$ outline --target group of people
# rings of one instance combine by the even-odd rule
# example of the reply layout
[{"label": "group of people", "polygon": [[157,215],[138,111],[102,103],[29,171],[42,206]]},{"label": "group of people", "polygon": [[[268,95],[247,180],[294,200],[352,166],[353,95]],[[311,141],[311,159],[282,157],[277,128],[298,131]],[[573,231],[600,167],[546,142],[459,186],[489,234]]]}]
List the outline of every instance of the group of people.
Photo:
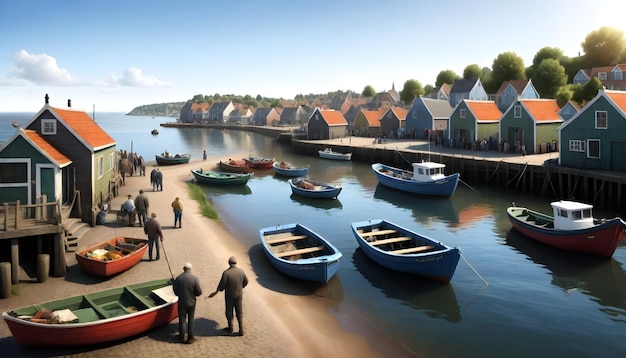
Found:
[{"label": "group of people", "polygon": [[153,191],[162,191],[163,189],[163,173],[157,168],[153,168],[151,172],[150,177],[151,184]]}]

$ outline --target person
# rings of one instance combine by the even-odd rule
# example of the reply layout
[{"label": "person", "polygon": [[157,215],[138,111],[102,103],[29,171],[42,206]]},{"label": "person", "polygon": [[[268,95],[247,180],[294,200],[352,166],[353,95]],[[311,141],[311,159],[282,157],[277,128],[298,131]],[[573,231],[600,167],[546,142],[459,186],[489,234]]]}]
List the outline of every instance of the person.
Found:
[{"label": "person", "polygon": [[128,156],[129,163],[130,167],[130,176],[133,176],[135,173],[135,158],[133,153],[129,153]]},{"label": "person", "polygon": [[182,226],[182,220],[183,204],[179,197],[176,197],[174,201],[173,201],[171,205],[173,209],[174,215],[174,226],[175,228],[178,222],[179,228],[183,227]]},{"label": "person", "polygon": [[140,226],[144,226],[147,220],[147,212],[149,208],[149,202],[148,198],[144,193],[143,189],[140,189],[139,194],[135,199],[135,204],[137,215],[139,220]]},{"label": "person", "polygon": [[[219,283],[215,292],[211,293],[208,297],[214,297],[219,291],[225,291],[225,313],[229,327],[224,328],[223,330],[231,334],[243,336],[244,332],[242,319],[243,315],[242,303],[243,289],[248,283],[248,279],[244,271],[236,266],[237,262],[236,257],[232,256],[228,259],[229,268],[223,272]],[[233,309],[238,321],[239,330],[238,334],[233,332],[233,326],[232,322],[233,318]]]},{"label": "person", "polygon": [[135,204],[132,198],[132,195],[129,194],[126,201],[122,204],[121,210],[127,213],[128,216],[129,226],[134,226],[136,212],[135,211]]},{"label": "person", "polygon": [[203,160],[206,160],[207,158],[207,154],[206,150],[203,150]]},{"label": "person", "polygon": [[144,156],[139,156],[138,161],[140,169],[140,176],[145,176],[146,166],[145,161],[143,157]]},{"label": "person", "polygon": [[[195,323],[194,318],[196,302],[196,298],[202,294],[199,279],[191,273],[192,267],[192,263],[185,263],[183,267],[183,273],[177,276],[173,284],[173,290],[175,295],[179,297],[178,302],[179,336],[179,340],[188,344],[195,342],[194,329]],[[185,331],[187,334],[187,339],[185,342]]]},{"label": "person", "polygon": [[122,181],[122,185],[125,185],[125,172],[123,159],[120,159],[118,163],[118,169],[121,176]]},{"label": "person", "polygon": [[156,188],[158,191],[162,191],[163,189],[163,173],[157,168],[156,167],[155,180]]},{"label": "person", "polygon": [[156,248],[156,260],[160,260],[160,245],[159,241],[162,242],[164,237],[162,232],[160,223],[157,217],[156,213],[153,212],[150,219],[145,223],[144,228],[144,232],[148,238],[148,247],[149,260],[152,261],[153,253],[153,248]]},{"label": "person", "polygon": [[156,185],[156,177],[157,169],[155,168],[153,168],[151,172],[150,177],[151,184],[153,191],[156,191],[157,186]]}]

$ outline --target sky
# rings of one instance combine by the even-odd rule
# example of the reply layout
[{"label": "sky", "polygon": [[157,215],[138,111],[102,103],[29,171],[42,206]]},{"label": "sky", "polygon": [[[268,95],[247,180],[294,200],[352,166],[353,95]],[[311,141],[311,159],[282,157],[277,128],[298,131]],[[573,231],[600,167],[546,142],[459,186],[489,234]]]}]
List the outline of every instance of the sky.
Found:
[{"label": "sky", "polygon": [[72,99],[72,108],[88,111],[129,112],[137,106],[169,102],[184,102],[196,95],[233,94],[292,99],[298,94],[319,94],[340,90],[361,93],[368,84],[378,92],[402,88],[407,80],[417,80],[423,85],[434,84],[439,71],[451,70],[462,76],[465,67],[472,64],[491,68],[495,57],[504,52],[515,52],[529,66],[538,50],[546,46],[560,48],[566,56],[575,57],[582,53],[581,44],[589,33],[607,25],[626,33],[626,2],[619,0],[536,0],[514,1],[488,0],[451,0],[443,1],[397,0],[378,1],[368,0],[216,0],[212,1],[166,0],[135,1],[124,0],[0,0],[0,112],[38,112],[43,105],[46,92],[52,106],[63,108]]}]

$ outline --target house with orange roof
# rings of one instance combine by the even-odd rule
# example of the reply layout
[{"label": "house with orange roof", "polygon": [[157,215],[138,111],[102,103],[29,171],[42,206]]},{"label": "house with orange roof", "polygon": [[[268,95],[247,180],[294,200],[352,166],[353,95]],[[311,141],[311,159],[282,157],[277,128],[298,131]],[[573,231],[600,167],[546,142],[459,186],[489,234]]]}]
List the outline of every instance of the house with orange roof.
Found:
[{"label": "house with orange roof", "polygon": [[[84,222],[94,225],[91,210],[101,203],[106,202],[116,194],[115,181],[117,174],[116,141],[107,133],[85,112],[71,109],[71,101],[68,101],[68,108],[59,108],[50,106],[47,94],[45,103],[41,110],[0,149],[0,164],[3,180],[0,187],[5,186],[0,196],[5,203],[19,201],[26,204],[35,203],[44,193],[49,202],[57,201],[62,205],[74,203],[72,215],[80,218]],[[5,181],[9,177],[13,178],[9,181]]]},{"label": "house with orange roof", "polygon": [[450,116],[449,131],[452,141],[454,147],[477,150],[493,150],[497,149],[499,123],[502,113],[494,101],[480,101],[464,99],[459,103]]},{"label": "house with orange roof", "polygon": [[595,77],[599,79],[606,89],[615,90],[626,90],[626,64],[617,64],[609,66],[605,66],[579,70],[573,79],[573,84],[586,84],[590,79]]},{"label": "house with orange roof", "polygon": [[505,112],[512,103],[519,99],[538,99],[540,97],[531,80],[511,80],[507,81],[504,81],[496,93],[496,102],[497,106],[501,112]]},{"label": "house with orange roof", "polygon": [[400,107],[392,107],[386,109],[383,114],[380,118],[380,125],[381,135],[388,138],[398,138],[403,137],[405,121],[408,110]]},{"label": "house with orange roof", "polygon": [[559,165],[588,170],[601,170],[626,172],[626,161],[624,157],[626,150],[626,91],[600,90],[596,96],[584,107],[572,117],[557,128],[559,148]]},{"label": "house with orange roof", "polygon": [[381,124],[380,120],[382,116],[386,111],[386,108],[372,110],[368,109],[363,109],[358,112],[354,119],[354,135],[362,137],[372,137],[370,138],[378,137],[381,133]]},{"label": "house with orange roof", "polygon": [[557,128],[563,121],[559,114],[560,109],[555,99],[522,99],[517,101],[507,109],[500,120],[499,125],[499,142],[504,148],[508,148],[508,152],[523,154],[523,148],[527,154],[538,154],[553,151],[556,146],[557,134]]},{"label": "house with orange roof", "polygon": [[332,110],[322,110],[316,107],[311,114],[306,126],[307,128],[307,139],[327,139],[342,138],[346,136],[348,124],[340,111]]}]

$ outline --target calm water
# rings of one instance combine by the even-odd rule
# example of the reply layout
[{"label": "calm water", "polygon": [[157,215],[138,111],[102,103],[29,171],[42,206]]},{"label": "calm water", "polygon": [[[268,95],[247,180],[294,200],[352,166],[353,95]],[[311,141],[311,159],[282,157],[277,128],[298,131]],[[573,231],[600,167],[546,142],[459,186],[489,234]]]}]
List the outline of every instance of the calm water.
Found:
[{"label": "calm water", "polygon": [[[513,200],[522,205],[549,212],[549,199],[475,187],[478,193],[462,185],[451,199],[422,198],[379,187],[367,163],[325,161],[318,158],[295,155],[271,138],[247,132],[200,129],[160,128],[158,124],[173,119],[129,116],[107,113],[97,115],[96,121],[119,142],[117,148],[136,151],[149,160],[166,149],[172,153],[189,152],[193,159],[200,159],[203,148],[212,156],[228,157],[242,151],[289,161],[297,165],[310,165],[310,178],[343,185],[344,189],[337,201],[322,202],[292,197],[287,181],[270,173],[257,175],[243,188],[205,188],[208,196],[219,211],[221,220],[249,247],[251,260],[261,285],[289,294],[304,295],[325,300],[329,312],[339,319],[344,329],[404,346],[408,355],[436,357],[622,357],[626,351],[626,247],[619,247],[612,259],[597,259],[553,249],[533,242],[511,230],[504,210]],[[371,262],[360,250],[350,231],[350,222],[381,217],[407,226],[450,245],[459,247],[463,255],[450,285],[442,285],[386,270]],[[338,275],[322,286],[299,282],[282,276],[272,269],[263,256],[258,237],[259,227],[299,221],[320,233],[335,244],[344,255]],[[0,113],[0,141],[7,140],[15,132],[10,123],[16,119],[25,125],[31,115],[9,115]],[[615,208],[609,212],[596,212],[596,216],[626,216],[623,209]],[[385,346],[372,339],[375,348],[383,350]],[[158,137],[150,134],[152,128],[160,129]]]}]

